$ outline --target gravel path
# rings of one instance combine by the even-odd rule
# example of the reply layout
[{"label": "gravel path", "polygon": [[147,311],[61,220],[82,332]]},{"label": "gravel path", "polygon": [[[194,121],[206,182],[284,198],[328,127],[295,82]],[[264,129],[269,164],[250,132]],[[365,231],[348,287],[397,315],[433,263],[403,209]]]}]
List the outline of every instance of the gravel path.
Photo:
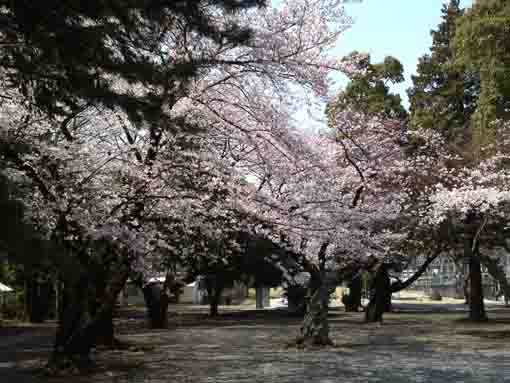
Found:
[{"label": "gravel path", "polygon": [[[333,348],[309,350],[286,349],[285,344],[299,331],[299,321],[293,318],[279,317],[278,313],[267,311],[253,315],[249,313],[229,313],[216,321],[201,320],[187,326],[185,319],[178,328],[166,331],[149,331],[140,327],[128,331],[124,338],[137,344],[150,346],[129,351],[99,353],[97,359],[99,368],[95,374],[84,377],[60,380],[75,383],[89,382],[136,383],[244,383],[297,383],[364,382],[405,383],[416,382],[439,383],[510,383],[510,311],[502,308],[489,312],[493,322],[481,325],[458,321],[466,315],[457,311],[424,313],[421,306],[405,305],[401,313],[387,315],[384,324],[362,324],[362,314],[345,314],[339,311],[333,312],[331,318],[332,334],[337,346]],[[0,367],[0,383],[44,383],[41,377],[30,380],[11,380],[16,375],[5,375],[6,369]],[[5,361],[6,354],[0,344],[0,363]],[[23,348],[23,342],[8,347]],[[43,344],[46,338],[38,338]]]},{"label": "gravel path", "polygon": [[54,331],[54,327],[50,325],[48,326],[26,327],[0,327],[0,383],[40,383],[39,378],[35,375],[42,362],[42,358],[50,354]]},{"label": "gravel path", "polygon": [[421,382],[437,383],[454,382],[492,382],[497,383],[510,382],[510,361],[508,352],[474,351],[439,351],[417,342],[413,343],[396,338],[388,344],[388,337],[373,337],[369,340],[361,338],[358,343],[347,347],[317,351],[302,351],[271,348],[267,347],[281,336],[281,328],[266,328],[261,331],[251,328],[225,327],[220,329],[194,329],[192,334],[180,329],[167,341],[177,343],[161,347],[151,363],[146,365],[146,369],[135,371],[117,380],[121,382],[216,382],[221,383],[248,382],[272,383],[311,382],[390,382],[394,383]]}]

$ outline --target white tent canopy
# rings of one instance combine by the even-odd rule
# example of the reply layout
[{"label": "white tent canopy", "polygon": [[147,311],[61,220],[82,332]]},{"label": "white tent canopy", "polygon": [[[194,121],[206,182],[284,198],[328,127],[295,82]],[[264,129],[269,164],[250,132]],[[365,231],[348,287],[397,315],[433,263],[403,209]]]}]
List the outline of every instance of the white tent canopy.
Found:
[{"label": "white tent canopy", "polygon": [[13,289],[1,283],[0,284],[0,293],[7,292],[12,292],[13,290]]}]

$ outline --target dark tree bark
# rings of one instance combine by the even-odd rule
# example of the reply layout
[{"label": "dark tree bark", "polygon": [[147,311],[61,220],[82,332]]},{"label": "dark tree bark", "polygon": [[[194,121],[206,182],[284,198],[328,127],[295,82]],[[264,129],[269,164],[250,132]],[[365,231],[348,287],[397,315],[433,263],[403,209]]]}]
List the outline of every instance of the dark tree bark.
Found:
[{"label": "dark tree bark", "polygon": [[469,299],[468,296],[468,286],[469,272],[465,269],[467,269],[465,264],[463,256],[458,256],[454,258],[454,259],[458,272],[456,273],[455,282],[455,290],[456,288],[455,294],[456,294],[455,298],[464,299],[464,304],[468,304]]},{"label": "dark tree bark", "polygon": [[[113,306],[112,309],[104,314],[98,322],[96,338],[96,343],[110,347],[115,347],[120,343],[115,339],[114,332],[114,326],[113,322],[114,310]],[[95,316],[101,304],[101,300],[104,295],[106,287],[106,273],[104,271],[100,274],[96,275],[94,279],[94,289],[90,304],[90,312],[91,318]]]},{"label": "dark tree bark", "polygon": [[480,258],[477,254],[471,254],[470,261],[470,284],[469,307],[470,308],[469,315],[470,320],[479,322],[488,320],[485,310],[483,298],[483,291],[482,278]]},{"label": "dark tree bark", "polygon": [[307,293],[305,287],[301,286],[290,286],[287,290],[287,298],[289,310],[290,310],[298,315],[305,315],[306,311],[306,300],[305,298]]},{"label": "dark tree bark", "polygon": [[344,304],[346,312],[357,312],[361,306],[362,290],[362,279],[361,275],[357,275],[350,281],[348,285],[349,289],[349,294],[344,296],[342,300]]},{"label": "dark tree bark", "polygon": [[49,281],[42,283],[37,281],[35,276],[33,278],[26,283],[26,289],[25,294],[27,315],[30,322],[33,323],[43,323],[47,318],[50,310],[51,292],[52,287]]},{"label": "dark tree bark", "polygon": [[399,280],[393,283],[391,283],[388,272],[392,265],[390,264],[384,264],[380,265],[376,272],[375,276],[372,282],[371,291],[371,297],[365,312],[365,320],[368,322],[382,322],[384,312],[392,312],[392,294],[400,291],[412,285],[427,270],[429,266],[439,255],[441,252],[442,248],[439,244],[435,252],[428,256],[425,261],[413,275],[404,281]]},{"label": "dark tree bark", "polygon": [[481,256],[480,254],[480,259],[482,263],[486,266],[489,273],[492,277],[499,285],[504,296],[505,303],[507,306],[510,298],[510,285],[507,278],[503,267],[499,264],[498,260],[491,258],[487,256]]},{"label": "dark tree bark", "polygon": [[384,312],[390,308],[391,304],[391,285],[388,273],[388,266],[382,263],[378,268],[375,274],[371,289],[371,297],[365,313],[365,320],[368,322],[382,322]]},{"label": "dark tree bark", "polygon": [[221,298],[222,293],[224,289],[224,286],[218,283],[214,283],[214,285],[211,285],[207,287],[208,294],[209,298],[210,313],[209,313],[211,317],[217,317],[219,314],[219,310],[218,310]]},{"label": "dark tree bark", "polygon": [[209,315],[212,317],[217,317],[219,314],[219,309],[218,311],[219,303],[219,299],[215,291],[211,291],[210,297],[209,308],[210,306]]},{"label": "dark tree bark", "polygon": [[[472,234],[465,237],[464,242],[464,256],[469,262],[469,319],[476,322],[486,321],[488,319],[485,311],[483,293],[483,285],[479,247],[479,238],[487,222],[487,217],[485,217],[479,225],[475,220],[473,215],[468,215],[466,222],[467,227],[471,227],[473,229]],[[472,225],[476,222],[476,226]]]},{"label": "dark tree bark", "polygon": [[83,273],[74,285],[65,287],[63,306],[56,335],[53,353],[49,365],[50,370],[58,370],[71,366],[75,366],[79,368],[86,367],[90,364],[90,351],[97,343],[98,336],[104,329],[104,324],[108,323],[119,293],[126,283],[129,273],[127,265],[120,265],[116,273],[112,275],[105,287],[101,301],[92,317],[91,313],[89,287],[90,280],[87,273]]},{"label": "dark tree bark", "polygon": [[470,272],[468,271],[464,277],[463,284],[463,292],[465,301],[464,304],[469,305],[470,303]]},{"label": "dark tree bark", "polygon": [[430,255],[415,273],[405,281],[398,281],[391,284],[391,293],[395,293],[407,288],[411,286],[415,281],[419,279],[428,268],[428,266],[440,255],[440,249],[432,255]]},{"label": "dark tree bark", "polygon": [[218,309],[223,291],[226,286],[225,283],[225,279],[220,275],[212,274],[204,276],[203,283],[207,292],[207,297],[209,305],[209,313],[211,317],[219,316],[219,311]]},{"label": "dark tree bark", "polygon": [[329,336],[329,325],[328,321],[329,303],[329,295],[334,287],[334,283],[330,283],[327,279],[325,266],[326,262],[326,250],[330,243],[324,242],[321,247],[318,254],[319,264],[319,270],[313,265],[308,265],[308,271],[311,275],[306,313],[301,328],[301,335],[298,339],[298,345],[304,345],[325,346],[334,344]]},{"label": "dark tree bark", "polygon": [[150,283],[143,285],[142,281],[138,279],[138,285],[141,289],[144,295],[144,300],[145,302],[149,327],[155,329],[168,328],[168,308],[170,301],[170,290],[177,288],[175,292],[178,296],[178,288],[180,285],[175,279],[174,275],[167,273],[163,284],[157,283]]},{"label": "dark tree bark", "polygon": [[112,348],[116,347],[121,343],[115,338],[114,331],[114,327],[113,318],[114,314],[113,312],[114,308],[104,313],[104,315],[98,320],[96,336],[96,344],[104,345]]},{"label": "dark tree bark", "polygon": [[392,296],[391,287],[384,295],[384,300],[383,307],[384,313],[387,313],[392,312]]},{"label": "dark tree bark", "polygon": [[164,285],[163,286],[158,283],[149,283],[142,288],[143,293],[146,306],[148,322],[149,322],[149,327],[155,329],[167,328],[168,324],[168,309],[169,297]]},{"label": "dark tree bark", "polygon": [[77,364],[81,366],[89,361],[89,350],[83,343],[83,348],[78,349],[74,338],[82,326],[90,319],[89,306],[89,292],[88,279],[84,275],[79,278],[78,282],[74,285],[65,284],[63,291],[63,302],[57,330],[52,358],[53,367],[59,369],[68,365]]},{"label": "dark tree bark", "polygon": [[329,300],[330,289],[322,282],[313,292],[307,304],[307,310],[301,328],[301,336],[300,343],[308,345],[323,346],[333,344],[329,336],[329,324],[328,322]]}]

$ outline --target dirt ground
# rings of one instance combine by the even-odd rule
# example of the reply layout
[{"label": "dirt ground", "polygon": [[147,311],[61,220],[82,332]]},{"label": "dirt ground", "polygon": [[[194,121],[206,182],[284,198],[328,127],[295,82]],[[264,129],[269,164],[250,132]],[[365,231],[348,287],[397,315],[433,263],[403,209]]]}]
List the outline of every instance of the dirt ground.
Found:
[{"label": "dirt ground", "polygon": [[396,312],[385,316],[384,324],[363,324],[363,313],[344,313],[341,308],[334,308],[330,316],[332,336],[337,346],[319,350],[300,350],[286,347],[288,341],[298,334],[300,320],[287,314],[284,310],[271,310],[257,311],[230,307],[217,319],[207,318],[205,308],[179,306],[177,314],[172,315],[172,327],[166,331],[147,330],[141,311],[125,311],[118,320],[117,327],[121,338],[134,346],[123,351],[99,351],[94,353],[96,364],[94,371],[85,376],[50,379],[40,374],[40,368],[51,349],[53,329],[51,325],[32,327],[0,327],[0,383],[92,382],[133,383],[197,383],[216,382],[223,383],[246,382],[281,383],[378,382],[399,383],[410,382],[451,383],[490,382],[499,383],[510,382],[510,310],[501,306],[489,306],[490,321],[481,325],[465,322],[465,307],[457,304],[435,305],[402,301],[395,305]]}]

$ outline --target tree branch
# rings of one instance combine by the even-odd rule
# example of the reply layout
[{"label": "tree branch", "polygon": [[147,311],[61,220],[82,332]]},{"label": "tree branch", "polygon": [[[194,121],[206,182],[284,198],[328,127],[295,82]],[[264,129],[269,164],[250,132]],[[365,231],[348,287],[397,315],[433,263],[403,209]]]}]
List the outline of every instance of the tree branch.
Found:
[{"label": "tree branch", "polygon": [[392,284],[390,288],[391,294],[402,290],[408,287],[414,283],[427,269],[430,264],[439,256],[441,250],[438,250],[435,254],[427,258],[420,268],[409,278],[403,282],[400,281]]}]

